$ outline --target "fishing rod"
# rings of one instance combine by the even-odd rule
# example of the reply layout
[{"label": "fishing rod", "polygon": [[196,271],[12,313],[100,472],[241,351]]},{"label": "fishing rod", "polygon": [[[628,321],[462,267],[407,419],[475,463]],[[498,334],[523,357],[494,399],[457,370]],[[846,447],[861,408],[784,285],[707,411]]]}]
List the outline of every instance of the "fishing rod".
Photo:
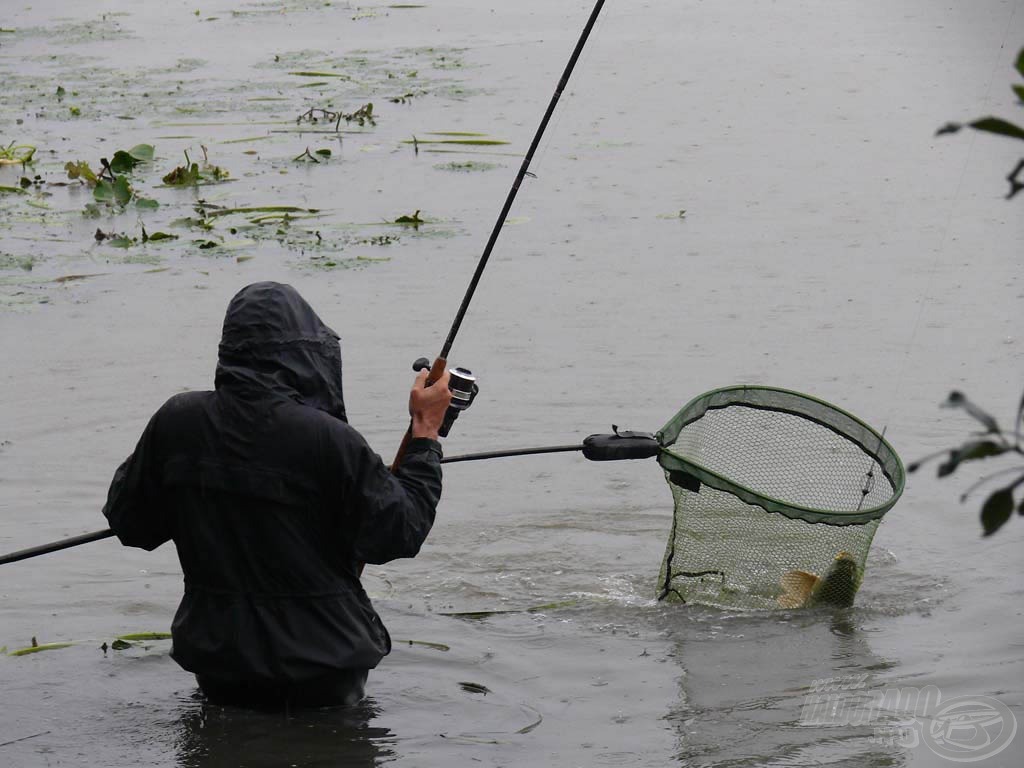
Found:
[{"label": "fishing rod", "polygon": [[[603,7],[605,0],[597,0],[559,81],[496,221],[440,353],[430,366],[426,386],[432,385],[444,375],[447,359],[487,263],[524,178],[529,174],[529,167],[545,130]],[[411,421],[390,468],[394,471],[400,465],[412,436]]]},{"label": "fishing rod", "polygon": [[[426,385],[430,386],[438,381],[444,374],[450,352],[494,247],[522,183],[529,172],[529,167],[546,128],[604,5],[605,0],[597,0],[558,83],[495,223],[439,355],[430,365]],[[0,565],[17,561],[107,538],[114,535],[110,528],[0,556]],[[587,455],[586,441],[581,445],[560,446],[492,452],[451,457],[441,462],[455,462],[544,453],[582,451]],[[394,472],[400,465],[412,436],[411,420],[391,467]],[[464,400],[449,412],[448,423],[456,416],[459,405],[466,408],[475,393],[468,390],[464,393],[455,393],[457,398],[460,394]],[[587,457],[593,460],[613,460],[619,458],[643,458],[638,455],[603,458]],[[420,370],[430,363],[425,359],[415,361],[414,368]],[[469,374],[465,369],[455,369],[454,373]],[[468,386],[474,385],[470,374]],[[656,447],[647,456],[657,453]],[[641,450],[652,450],[649,445]]]},{"label": "fishing rod", "polygon": [[[603,461],[646,458],[656,455],[661,448],[653,436],[646,433],[620,432],[616,429],[615,434],[598,434],[587,437],[582,443],[576,444],[510,449],[466,454],[442,458],[440,463],[455,463],[532,455],[572,452],[581,452],[591,461]],[[111,528],[71,537],[24,549],[0,556],[0,565],[7,564],[55,552],[111,537],[115,535]]]}]

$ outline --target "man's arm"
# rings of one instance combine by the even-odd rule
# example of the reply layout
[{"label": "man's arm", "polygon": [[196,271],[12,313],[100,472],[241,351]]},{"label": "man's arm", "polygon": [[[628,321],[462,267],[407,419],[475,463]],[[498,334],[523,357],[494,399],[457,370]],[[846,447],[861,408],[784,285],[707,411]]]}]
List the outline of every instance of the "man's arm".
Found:
[{"label": "man's arm", "polygon": [[447,372],[431,387],[425,386],[428,371],[421,371],[410,393],[409,410],[412,422],[412,436],[401,464],[393,475],[367,445],[357,460],[359,468],[354,489],[355,513],[358,521],[353,550],[357,562],[380,564],[398,558],[415,556],[432,527],[441,492],[441,447],[438,441],[438,432],[451,399],[448,387],[449,376]]},{"label": "man's arm", "polygon": [[152,550],[171,539],[171,531],[160,489],[158,468],[154,464],[156,423],[160,412],[151,418],[134,451],[117,469],[108,492],[108,498],[103,510],[111,528],[123,545]]}]

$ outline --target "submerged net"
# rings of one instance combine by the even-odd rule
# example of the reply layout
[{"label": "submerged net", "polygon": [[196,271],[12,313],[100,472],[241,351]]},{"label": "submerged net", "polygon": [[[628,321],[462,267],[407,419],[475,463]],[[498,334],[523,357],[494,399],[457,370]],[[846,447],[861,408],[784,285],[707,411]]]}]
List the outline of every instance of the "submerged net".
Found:
[{"label": "submerged net", "polygon": [[675,506],[673,524],[659,579],[659,598],[731,608],[757,609],[792,608],[821,604],[850,606],[862,579],[868,550],[880,520],[898,499],[904,487],[904,469],[897,454],[881,435],[853,416],[825,402],[795,392],[767,387],[741,386],[714,390],[691,401],[656,435],[661,447],[658,460],[671,487]]}]

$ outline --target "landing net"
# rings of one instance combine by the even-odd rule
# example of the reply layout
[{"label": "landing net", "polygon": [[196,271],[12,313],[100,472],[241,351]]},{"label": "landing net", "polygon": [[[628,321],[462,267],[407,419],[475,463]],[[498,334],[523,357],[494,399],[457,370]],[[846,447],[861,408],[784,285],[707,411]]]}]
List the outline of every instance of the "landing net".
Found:
[{"label": "landing net", "polygon": [[821,604],[839,607],[851,605],[863,577],[868,552],[879,522],[903,492],[905,474],[899,456],[880,434],[855,417],[823,401],[796,392],[760,386],[739,386],[714,390],[692,400],[656,434],[661,447],[658,460],[672,489],[675,509],[673,523],[659,579],[659,598],[731,608],[758,609],[807,607]]}]

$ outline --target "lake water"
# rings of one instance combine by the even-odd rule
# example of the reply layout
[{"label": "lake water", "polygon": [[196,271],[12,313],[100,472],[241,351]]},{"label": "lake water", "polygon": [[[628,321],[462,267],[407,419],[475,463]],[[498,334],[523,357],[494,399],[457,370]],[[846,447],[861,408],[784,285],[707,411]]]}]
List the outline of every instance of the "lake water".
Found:
[{"label": "lake water", "polygon": [[[880,428],[907,462],[958,443],[975,425],[965,414],[937,407],[956,388],[1011,423],[1024,381],[1021,200],[1003,200],[1020,142],[977,134],[934,137],[939,125],[993,113],[1015,119],[1013,59],[1024,42],[1024,2],[646,2],[609,2],[540,147],[449,359],[479,373],[482,393],[445,444],[448,454],[575,442],[611,426],[655,431],[693,396],[722,385],[757,382],[811,393]],[[6,4],[0,20],[0,145],[36,145],[34,165],[0,167],[0,187],[30,187],[0,194],[0,547],[5,552],[105,527],[100,511],[113,469],[130,452],[150,414],[174,392],[211,387],[223,310],[240,286],[269,278],[292,283],[342,336],[349,418],[387,460],[401,440],[412,359],[436,355],[527,146],[590,9],[582,2],[432,0],[416,7],[300,1],[179,3],[87,0]],[[887,711],[865,722],[808,720],[806,707],[830,678],[846,697],[937,687],[942,699],[993,697],[1005,728],[1024,719],[1023,519],[983,540],[977,515],[985,490],[960,503],[980,466],[938,482],[931,469],[911,476],[905,495],[879,528],[857,603],[851,610],[735,613],[655,602],[655,582],[672,518],[671,495],[653,461],[596,464],[571,454],[449,465],[436,526],[418,558],[367,569],[366,586],[396,641],[394,651],[369,678],[367,701],[356,708],[265,716],[205,705],[163,640],[102,652],[117,634],[167,630],[182,589],[174,548],[144,554],[108,540],[3,567],[0,577],[0,647],[73,641],[64,649],[0,658],[0,765],[11,766],[549,766],[951,766],[940,721]],[[157,154],[132,176],[136,194],[160,207],[107,207],[63,169],[145,143]],[[986,766],[1021,766],[1024,734],[996,754],[978,740],[964,753]],[[229,179],[181,189],[160,182],[187,154],[210,182],[220,166]],[[299,120],[310,108],[351,115],[370,102],[374,120]],[[511,610],[473,621],[444,613]],[[393,223],[419,211],[418,228]]]}]

